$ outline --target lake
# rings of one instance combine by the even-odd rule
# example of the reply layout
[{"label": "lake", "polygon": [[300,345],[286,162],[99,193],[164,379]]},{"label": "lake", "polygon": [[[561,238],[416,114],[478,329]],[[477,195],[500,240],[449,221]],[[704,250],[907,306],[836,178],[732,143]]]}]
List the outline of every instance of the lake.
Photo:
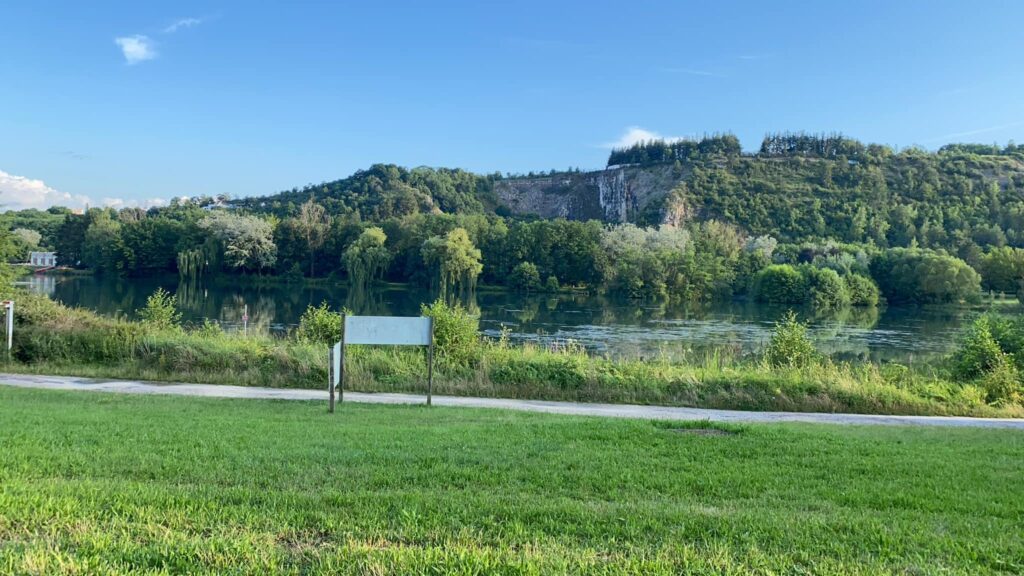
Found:
[{"label": "lake", "polygon": [[[650,302],[581,294],[529,295],[482,288],[470,304],[480,315],[481,328],[487,336],[498,337],[505,326],[512,341],[555,342],[576,341],[595,353],[617,357],[688,356],[717,350],[729,355],[749,355],[758,353],[786,308],[742,302],[732,302],[703,306]],[[307,306],[325,301],[336,310],[345,305],[359,314],[418,315],[420,304],[434,299],[429,290],[395,285],[376,287],[362,298],[354,298],[344,286],[255,285],[226,278],[194,284],[180,282],[177,276],[132,279],[45,275],[26,279],[30,287],[68,305],[89,308],[107,316],[132,316],[158,286],[177,294],[185,322],[217,321],[228,330],[241,330],[246,309],[248,314],[247,330],[282,334],[295,326]],[[959,332],[978,313],[954,307],[884,307],[876,309],[850,309],[828,313],[801,312],[800,317],[810,323],[811,333],[820,351],[845,360],[863,359],[915,363],[950,351]]]}]

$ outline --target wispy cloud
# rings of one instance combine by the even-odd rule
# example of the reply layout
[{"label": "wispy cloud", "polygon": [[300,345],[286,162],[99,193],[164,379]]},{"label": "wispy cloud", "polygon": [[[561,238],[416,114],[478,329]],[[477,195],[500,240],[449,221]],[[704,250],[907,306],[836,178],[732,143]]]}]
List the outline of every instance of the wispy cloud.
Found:
[{"label": "wispy cloud", "polygon": [[951,133],[924,140],[925,143],[942,142],[946,142],[962,138],[1000,131],[1020,126],[1024,126],[1024,121],[1016,121],[1003,124],[981,128],[960,132]]},{"label": "wispy cloud", "polygon": [[154,42],[148,37],[144,35],[132,35],[134,36],[119,37],[115,38],[115,42],[121,49],[127,64],[132,65],[145,61],[154,59],[157,55]]},{"label": "wispy cloud", "polygon": [[776,55],[772,53],[749,53],[737,56],[738,59],[743,60],[751,61],[758,60],[763,60],[772,58]]},{"label": "wispy cloud", "polygon": [[617,140],[599,145],[602,148],[625,148],[641,142],[655,140],[674,141],[683,139],[682,137],[670,136],[664,136],[659,133],[642,128],[638,126],[629,126]]},{"label": "wispy cloud", "polygon": [[162,32],[166,34],[171,34],[176,32],[179,30],[193,27],[203,23],[205,19],[192,17],[185,18],[180,18],[164,28]]}]

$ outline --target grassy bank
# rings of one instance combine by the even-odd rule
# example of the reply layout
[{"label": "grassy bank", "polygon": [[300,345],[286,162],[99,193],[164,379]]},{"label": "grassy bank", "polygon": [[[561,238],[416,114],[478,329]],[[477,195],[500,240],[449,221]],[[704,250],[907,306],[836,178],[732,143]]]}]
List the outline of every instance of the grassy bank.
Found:
[{"label": "grassy bank", "polygon": [[[435,381],[435,393],[498,397],[673,405],[739,409],[984,416],[1024,416],[1024,409],[1016,402],[990,402],[982,385],[957,382],[940,372],[930,373],[893,366],[835,364],[826,360],[772,366],[762,360],[733,361],[711,356],[684,363],[662,359],[612,360],[592,357],[572,345],[555,349],[479,342],[474,328],[461,326],[462,333],[446,331],[440,335],[452,342],[442,350]],[[24,296],[18,306],[19,326],[12,362],[2,368],[9,371],[294,388],[326,388],[326,346],[302,337],[279,338],[226,334],[211,325],[188,330],[169,325],[108,319],[82,310],[64,308],[45,298]],[[363,391],[423,391],[426,372],[422,351],[412,349],[352,347],[349,353],[347,389]],[[324,317],[319,332],[334,333],[336,317]]]},{"label": "grassy bank", "polygon": [[342,405],[332,418],[316,403],[139,397],[0,388],[0,573],[95,574],[109,573],[362,574],[550,574],[554,573],[645,574],[1004,574],[1024,571],[1024,434],[1015,431],[794,425],[714,427],[706,423],[658,423],[463,409]]}]

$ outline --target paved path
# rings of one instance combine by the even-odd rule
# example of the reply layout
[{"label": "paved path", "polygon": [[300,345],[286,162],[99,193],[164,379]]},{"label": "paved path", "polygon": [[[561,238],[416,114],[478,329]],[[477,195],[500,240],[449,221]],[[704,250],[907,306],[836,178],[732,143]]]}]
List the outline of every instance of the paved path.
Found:
[{"label": "paved path", "polygon": [[[632,405],[442,396],[434,395],[433,405],[444,406],[506,409],[561,414],[646,419],[685,420],[707,420],[721,422],[739,422],[762,423],[797,422],[873,425],[914,425],[1024,429],[1024,419],[994,419],[959,417],[900,416],[782,412],[762,412]],[[322,401],[326,409],[327,391],[215,385],[142,382],[138,381],[93,379],[78,377],[11,374],[0,374],[0,385],[28,388],[109,392],[137,394],[156,394],[232,398]],[[424,396],[410,394],[345,392],[345,402],[385,404],[419,404],[425,401]]]}]

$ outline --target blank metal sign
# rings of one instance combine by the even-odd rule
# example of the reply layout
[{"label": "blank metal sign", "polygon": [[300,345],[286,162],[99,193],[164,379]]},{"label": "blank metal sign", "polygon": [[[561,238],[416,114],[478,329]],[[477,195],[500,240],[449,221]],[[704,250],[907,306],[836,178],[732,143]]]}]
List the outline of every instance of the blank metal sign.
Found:
[{"label": "blank metal sign", "polygon": [[431,342],[430,318],[424,317],[349,316],[345,316],[344,339],[344,344],[397,345],[416,345],[429,346]]}]

